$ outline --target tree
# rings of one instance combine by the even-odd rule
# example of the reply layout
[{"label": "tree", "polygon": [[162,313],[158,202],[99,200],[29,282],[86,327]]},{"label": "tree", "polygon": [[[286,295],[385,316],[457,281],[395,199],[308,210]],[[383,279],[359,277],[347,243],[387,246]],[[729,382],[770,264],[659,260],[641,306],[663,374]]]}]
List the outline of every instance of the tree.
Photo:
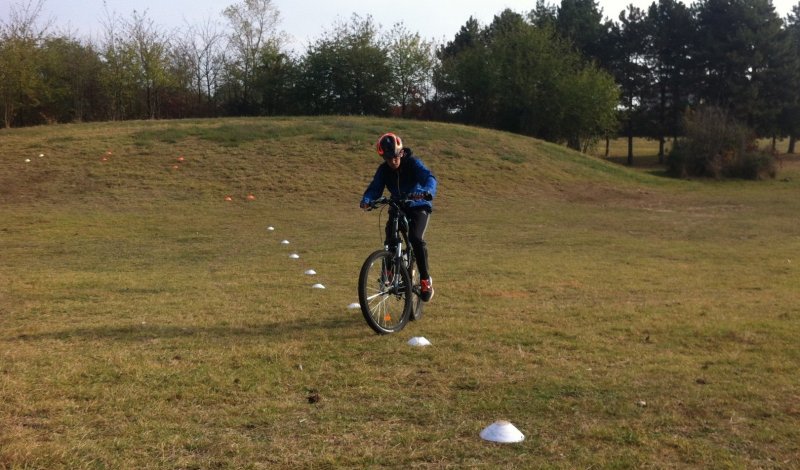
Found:
[{"label": "tree", "polygon": [[444,111],[446,118],[454,118],[462,122],[473,124],[488,122],[493,112],[493,105],[490,101],[492,94],[492,76],[489,66],[489,54],[483,32],[477,20],[471,16],[452,40],[437,50],[439,65],[434,70],[434,84],[439,95],[438,100]]},{"label": "tree", "polygon": [[432,42],[423,40],[418,33],[410,33],[401,22],[392,27],[388,39],[388,53],[391,70],[391,82],[390,98],[393,102],[392,104],[400,107],[400,116],[407,117],[409,108],[420,110],[430,94],[434,59]]},{"label": "tree", "polygon": [[528,19],[533,26],[540,28],[555,29],[558,11],[557,7],[547,4],[545,0],[537,0],[534,10],[530,11],[528,15]]},{"label": "tree", "polygon": [[780,108],[781,90],[785,84],[779,82],[780,70],[787,59],[786,41],[782,37],[782,23],[770,0],[703,0],[695,4],[698,32],[696,54],[696,65],[703,78],[697,91],[706,102],[731,111],[736,118],[762,133],[769,132],[774,128],[777,112]]},{"label": "tree", "polygon": [[495,17],[492,23],[481,31],[475,31],[476,23],[464,27],[454,41],[438,51],[443,63],[437,85],[444,84],[452,113],[470,122],[568,144],[571,148],[582,150],[597,137],[610,131],[614,124],[614,110],[618,97],[616,87],[610,75],[585,61],[569,42],[562,39],[550,29],[537,27],[528,22],[521,15],[510,10],[505,10]]},{"label": "tree", "polygon": [[148,18],[146,11],[140,14],[134,10],[131,18],[124,26],[124,32],[127,39],[123,44],[132,60],[133,71],[139,91],[144,93],[144,101],[147,118],[154,119],[160,116],[160,109],[162,93],[169,85],[172,75],[168,73],[168,61],[169,45],[166,37],[157,27],[152,19]]},{"label": "tree", "polygon": [[301,77],[298,84],[298,92],[309,113],[326,114],[332,113],[385,115],[388,111],[390,103],[390,92],[392,85],[387,46],[379,41],[378,32],[371,17],[362,18],[357,15],[352,15],[350,22],[338,24],[309,47],[301,64]]},{"label": "tree", "polygon": [[796,62],[800,61],[800,2],[793,7],[786,20],[786,33],[787,33],[791,57],[795,58],[794,67],[794,72],[790,76],[785,85],[786,89],[795,92],[791,98],[784,106],[779,117],[779,126],[783,135],[787,135],[789,138],[787,153],[794,154],[797,139],[800,134],[800,65]]},{"label": "tree", "polygon": [[195,94],[198,106],[207,107],[209,111],[215,108],[217,91],[220,85],[220,79],[224,65],[224,44],[225,36],[218,28],[216,23],[208,19],[201,23],[189,26],[182,40],[178,45],[179,53],[188,72],[191,76],[191,88]]},{"label": "tree", "polygon": [[603,21],[603,13],[596,0],[562,0],[557,12],[555,24],[557,33],[566,39],[570,40],[573,44],[584,57],[596,60],[601,63],[605,63],[605,38],[607,34],[607,26]]},{"label": "tree", "polygon": [[101,59],[105,65],[102,72],[101,81],[108,97],[108,118],[112,120],[123,120],[133,117],[134,104],[137,91],[135,59],[133,49],[127,46],[125,34],[122,29],[122,21],[117,15],[106,10],[105,17],[102,22],[103,26],[103,40],[101,48]]},{"label": "tree", "polygon": [[692,77],[691,61],[693,38],[695,27],[690,11],[684,4],[676,0],[659,0],[658,3],[652,3],[648,10],[646,27],[648,38],[646,42],[646,52],[655,76],[656,95],[657,137],[659,141],[659,162],[664,164],[665,150],[665,138],[668,134],[675,139],[680,131],[681,117],[688,104],[689,94],[696,78]]},{"label": "tree", "polygon": [[228,59],[226,76],[228,81],[227,86],[236,111],[248,114],[254,113],[259,107],[254,94],[254,88],[260,63],[265,49],[272,51],[279,51],[283,41],[283,34],[278,32],[279,12],[271,0],[242,0],[242,2],[227,7],[223,13],[230,26],[228,37],[230,52]]},{"label": "tree", "polygon": [[259,99],[261,112],[267,115],[274,115],[294,111],[291,97],[294,84],[297,79],[297,64],[291,57],[281,51],[266,47],[262,52],[257,72],[255,85]]},{"label": "tree", "polygon": [[39,103],[42,86],[39,58],[39,47],[46,38],[49,24],[40,25],[39,20],[44,0],[30,0],[25,4],[11,5],[10,18],[7,24],[0,23],[0,104],[3,110],[3,125],[9,129],[15,122],[20,112],[35,106]]},{"label": "tree", "polygon": [[92,45],[85,45],[75,39],[64,37],[51,37],[44,41],[39,52],[40,70],[42,85],[37,112],[46,122],[69,122],[102,119],[104,115],[104,96],[99,78],[103,65]]},{"label": "tree", "polygon": [[627,11],[620,13],[619,22],[613,25],[611,33],[612,42],[614,45],[611,62],[616,81],[620,87],[622,102],[622,120],[625,124],[625,134],[628,140],[627,163],[633,165],[633,138],[637,131],[636,123],[642,121],[644,99],[651,86],[651,80],[650,69],[646,60],[644,45],[647,31],[644,12],[630,4]]},{"label": "tree", "polygon": [[564,81],[559,94],[565,113],[563,118],[561,132],[571,148],[585,152],[601,138],[610,134],[617,127],[617,119],[615,108],[619,98],[619,94],[612,76],[595,66],[591,65],[579,69]]}]

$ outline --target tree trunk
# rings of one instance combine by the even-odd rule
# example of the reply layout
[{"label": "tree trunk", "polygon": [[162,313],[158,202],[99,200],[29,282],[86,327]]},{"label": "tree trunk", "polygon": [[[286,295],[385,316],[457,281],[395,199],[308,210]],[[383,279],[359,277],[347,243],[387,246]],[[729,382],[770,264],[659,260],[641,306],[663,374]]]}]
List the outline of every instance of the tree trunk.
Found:
[{"label": "tree trunk", "polygon": [[658,160],[659,164],[664,164],[664,148],[666,124],[666,106],[667,98],[666,80],[663,74],[661,73],[659,117],[660,124],[659,129],[659,147]]},{"label": "tree trunk", "polygon": [[605,142],[606,140],[605,151],[605,158],[608,158],[610,153],[610,136],[606,136]]},{"label": "tree trunk", "polygon": [[633,164],[633,128],[632,119],[628,119],[627,129],[628,145],[627,164],[632,167]]},{"label": "tree trunk", "polygon": [[789,146],[787,152],[789,154],[794,154],[795,152],[795,145],[797,138],[796,136],[792,135],[789,139]]},{"label": "tree trunk", "polygon": [[581,151],[580,138],[576,136],[572,136],[568,138],[568,142],[567,143],[568,147],[579,152]]}]

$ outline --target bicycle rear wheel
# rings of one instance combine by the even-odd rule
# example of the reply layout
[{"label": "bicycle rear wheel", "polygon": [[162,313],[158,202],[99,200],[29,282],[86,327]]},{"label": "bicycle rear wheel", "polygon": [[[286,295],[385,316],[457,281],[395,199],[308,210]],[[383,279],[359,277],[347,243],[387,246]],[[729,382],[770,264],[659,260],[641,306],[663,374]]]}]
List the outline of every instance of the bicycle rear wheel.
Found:
[{"label": "bicycle rear wheel", "polygon": [[410,317],[412,306],[412,286],[409,274],[404,265],[395,265],[392,254],[383,250],[378,250],[367,257],[360,271],[358,288],[360,307],[367,323],[377,334],[386,334],[398,332],[404,328]]}]

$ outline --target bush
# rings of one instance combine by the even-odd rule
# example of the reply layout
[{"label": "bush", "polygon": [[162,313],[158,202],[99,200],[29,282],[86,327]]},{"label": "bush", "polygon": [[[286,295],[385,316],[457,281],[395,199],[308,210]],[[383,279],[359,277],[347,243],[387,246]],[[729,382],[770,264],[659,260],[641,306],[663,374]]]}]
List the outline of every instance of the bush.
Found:
[{"label": "bush", "polygon": [[689,111],[684,119],[685,137],[677,141],[668,157],[668,170],[673,176],[684,177],[696,176],[718,178],[740,178],[751,179],[774,178],[776,173],[775,159],[772,155],[757,148],[755,133],[746,126],[732,118],[723,109],[708,107],[695,111]]}]

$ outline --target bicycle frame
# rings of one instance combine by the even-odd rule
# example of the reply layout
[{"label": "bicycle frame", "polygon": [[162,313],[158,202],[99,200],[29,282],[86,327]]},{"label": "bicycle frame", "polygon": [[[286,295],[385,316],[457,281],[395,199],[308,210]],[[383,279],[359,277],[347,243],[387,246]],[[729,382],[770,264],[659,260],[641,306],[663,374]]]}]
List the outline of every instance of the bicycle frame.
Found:
[{"label": "bicycle frame", "polygon": [[[409,239],[409,221],[405,209],[413,199],[381,197],[368,205],[369,210],[390,206],[389,217],[387,224],[383,249],[374,252],[366,258],[359,275],[359,299],[364,316],[369,326],[379,334],[393,333],[402,329],[408,321],[421,318],[423,309],[420,297],[419,272],[416,268],[416,260],[414,251]],[[390,297],[399,303],[389,306]],[[402,311],[397,310],[401,303]],[[371,274],[375,270],[380,273]],[[381,264],[375,264],[379,259]]]},{"label": "bicycle frame", "polygon": [[[389,206],[390,210],[389,214],[390,218],[388,223],[391,228],[390,232],[391,238],[387,243],[384,248],[393,255],[394,263],[404,265],[411,272],[415,258],[412,246],[408,239],[408,233],[409,227],[408,220],[403,206],[410,201],[406,199],[398,199],[382,197],[376,201],[376,204],[384,204]],[[394,282],[399,282],[397,278]]]}]

